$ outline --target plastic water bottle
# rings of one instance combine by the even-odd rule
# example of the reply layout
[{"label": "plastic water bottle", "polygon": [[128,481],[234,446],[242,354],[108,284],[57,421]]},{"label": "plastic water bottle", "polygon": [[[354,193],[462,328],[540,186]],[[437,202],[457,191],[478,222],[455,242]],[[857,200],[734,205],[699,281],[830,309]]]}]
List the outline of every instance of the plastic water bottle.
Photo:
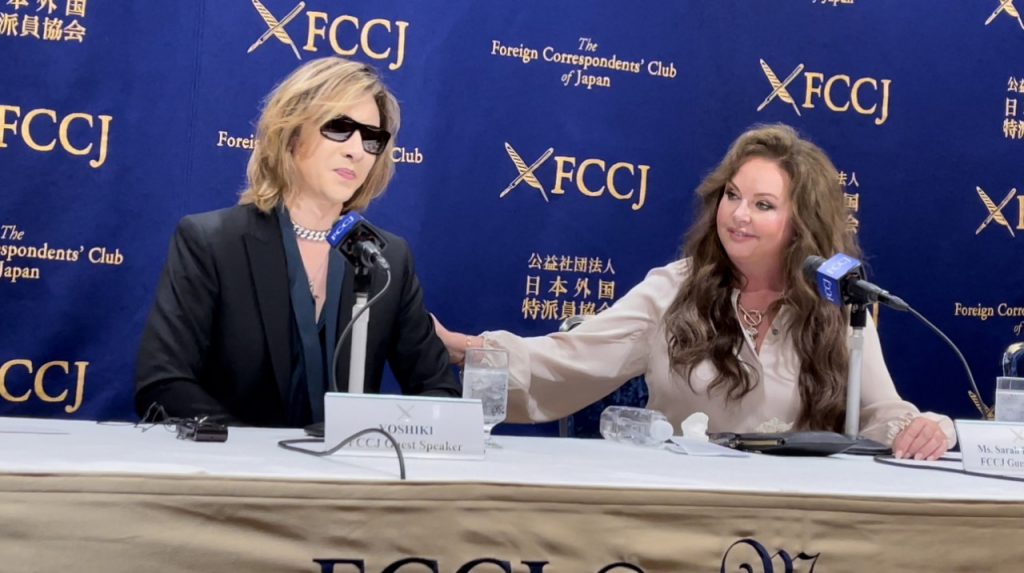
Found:
[{"label": "plastic water bottle", "polygon": [[600,432],[603,438],[618,442],[651,447],[660,445],[673,435],[673,427],[664,415],[658,411],[641,408],[621,406],[609,406],[602,413],[600,419]]}]

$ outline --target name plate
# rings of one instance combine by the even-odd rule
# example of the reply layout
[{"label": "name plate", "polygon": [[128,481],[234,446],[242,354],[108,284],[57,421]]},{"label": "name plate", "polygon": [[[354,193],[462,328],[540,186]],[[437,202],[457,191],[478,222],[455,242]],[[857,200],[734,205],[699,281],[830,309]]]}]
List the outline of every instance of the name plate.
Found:
[{"label": "name plate", "polygon": [[[483,413],[480,399],[466,399],[393,395],[326,393],[325,398],[325,447],[333,447],[352,435],[368,428],[382,429],[392,435],[400,446],[404,457],[442,458],[484,458]],[[356,439],[336,453],[340,454],[394,456],[394,450],[387,438],[379,433],[369,433]]]},{"label": "name plate", "polygon": [[957,419],[955,423],[965,471],[1002,475],[1024,475],[1024,423],[988,421],[964,420]]}]

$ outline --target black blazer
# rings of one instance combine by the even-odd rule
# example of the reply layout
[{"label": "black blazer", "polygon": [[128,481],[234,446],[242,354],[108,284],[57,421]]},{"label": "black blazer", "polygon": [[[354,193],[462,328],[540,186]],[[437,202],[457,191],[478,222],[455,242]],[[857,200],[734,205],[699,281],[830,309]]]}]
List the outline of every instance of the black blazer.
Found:
[{"label": "black blazer", "polygon": [[[228,423],[267,426],[285,426],[286,404],[291,378],[291,314],[287,265],[277,213],[264,214],[250,204],[184,217],[177,227],[140,346],[136,371],[135,408],[141,416],[155,401],[172,417],[217,416]],[[437,336],[423,302],[423,295],[406,241],[382,231],[388,243],[384,253],[392,268],[392,285],[370,311],[365,388],[366,393],[378,393],[386,359],[404,393],[455,397],[461,389],[449,366],[448,354]],[[338,314],[339,331],[349,321],[355,300],[353,270],[347,265]],[[346,340],[338,359],[338,390],[347,390],[350,346]],[[380,290],[386,277],[377,270],[372,278],[371,297]]]}]

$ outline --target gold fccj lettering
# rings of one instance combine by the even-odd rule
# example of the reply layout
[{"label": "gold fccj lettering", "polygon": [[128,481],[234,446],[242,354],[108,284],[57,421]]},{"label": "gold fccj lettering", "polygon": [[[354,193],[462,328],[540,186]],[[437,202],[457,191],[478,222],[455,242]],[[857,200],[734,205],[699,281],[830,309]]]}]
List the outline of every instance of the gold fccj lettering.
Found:
[{"label": "gold fccj lettering", "polygon": [[[326,39],[335,53],[349,58],[361,52],[373,60],[391,60],[387,68],[393,71],[402,67],[405,57],[407,30],[410,22],[400,21],[391,21],[381,18],[372,19],[361,22],[359,18],[351,15],[342,15],[335,18],[328,24],[330,18],[328,13],[310,10],[306,13],[308,24],[307,42],[303,47],[303,51],[318,52],[317,40]],[[358,33],[358,42],[345,44],[343,39],[347,29]],[[382,43],[386,43],[390,39],[392,44],[385,49],[380,49]]]},{"label": "gold fccj lettering", "polygon": [[[649,165],[636,165],[624,162],[617,162],[609,166],[604,160],[593,158],[585,159],[577,165],[575,157],[556,156],[556,178],[555,185],[551,192],[554,196],[565,194],[563,183],[575,180],[575,186],[582,195],[589,197],[599,197],[606,191],[614,198],[621,201],[635,200],[630,207],[634,212],[644,206],[647,194]],[[620,170],[639,179],[638,185],[632,187],[626,192],[621,191],[616,182]],[[592,169],[599,174],[596,178],[587,178],[587,172]],[[596,181],[588,184],[587,179],[596,179]]]},{"label": "gold fccj lettering", "polygon": [[[800,109],[814,109],[816,100],[822,101],[831,112],[844,113],[852,109],[855,113],[866,116],[875,116],[874,125],[883,125],[888,120],[890,96],[892,80],[864,77],[855,79],[845,74],[827,76],[821,72],[805,71],[804,63],[798,64],[782,81],[765,60],[760,59],[760,66],[772,89],[756,110],[761,111],[773,101],[777,100],[789,105],[797,115],[801,115]],[[802,106],[798,106],[791,90],[795,93],[798,88],[795,84],[802,72],[804,79],[804,100]]]},{"label": "gold fccj lettering", "polygon": [[6,138],[8,132],[20,137],[27,147],[36,151],[45,153],[54,151],[59,143],[61,149],[73,156],[88,156],[96,152],[88,164],[93,168],[100,168],[107,160],[110,131],[112,116],[81,113],[73,113],[60,117],[55,110],[41,108],[28,110],[23,115],[21,106],[0,104],[0,149],[6,148],[9,144]]},{"label": "gold fccj lettering", "polygon": [[[36,370],[32,361],[25,359],[16,359],[0,364],[0,398],[11,403],[25,403],[34,395],[41,401],[48,403],[65,403],[64,410],[68,415],[78,411],[83,402],[87,369],[90,362],[78,361],[73,363],[75,371],[72,375],[71,363],[61,360],[46,362]],[[56,394],[52,393],[53,386],[60,383],[52,379],[62,374],[64,378],[62,391]],[[24,370],[26,380],[17,380],[22,377],[11,375],[17,370]],[[68,376],[74,376],[71,380],[67,380]]]},{"label": "gold fccj lettering", "polygon": [[[545,202],[549,202],[548,194],[537,174],[538,169],[553,155],[556,166],[555,184],[551,190],[551,195],[565,195],[567,185],[574,185],[581,195],[592,198],[600,197],[606,193],[615,199],[621,201],[632,201],[631,210],[636,211],[643,208],[647,196],[650,165],[639,165],[626,162],[615,162],[610,165],[604,160],[596,158],[585,158],[581,161],[572,156],[554,155],[554,148],[550,148],[529,166],[512,146],[506,141],[505,148],[519,175],[499,193],[499,197],[504,197],[523,183],[539,191]],[[628,191],[623,191],[624,179],[629,181],[630,187]]]}]

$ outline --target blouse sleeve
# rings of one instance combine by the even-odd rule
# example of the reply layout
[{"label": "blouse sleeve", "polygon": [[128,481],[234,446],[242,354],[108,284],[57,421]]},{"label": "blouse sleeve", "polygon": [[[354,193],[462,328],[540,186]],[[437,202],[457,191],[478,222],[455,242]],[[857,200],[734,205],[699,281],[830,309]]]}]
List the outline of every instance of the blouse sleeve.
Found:
[{"label": "blouse sleeve", "polygon": [[571,414],[609,394],[630,379],[645,372],[652,344],[659,344],[654,338],[665,310],[674,298],[683,278],[685,263],[679,262],[650,271],[644,280],[608,309],[588,319],[571,331],[536,337],[520,337],[505,331],[485,332],[483,336],[486,346],[507,349],[510,368],[508,418],[512,422],[535,422],[555,420]]},{"label": "blouse sleeve", "polygon": [[861,408],[861,435],[890,446],[895,438],[910,420],[918,416],[922,416],[938,422],[945,435],[950,448],[956,444],[956,435],[954,425],[949,417],[931,412],[921,413],[915,405],[902,399],[897,392],[883,357],[877,329],[870,317],[864,331],[864,345],[862,369]]}]

